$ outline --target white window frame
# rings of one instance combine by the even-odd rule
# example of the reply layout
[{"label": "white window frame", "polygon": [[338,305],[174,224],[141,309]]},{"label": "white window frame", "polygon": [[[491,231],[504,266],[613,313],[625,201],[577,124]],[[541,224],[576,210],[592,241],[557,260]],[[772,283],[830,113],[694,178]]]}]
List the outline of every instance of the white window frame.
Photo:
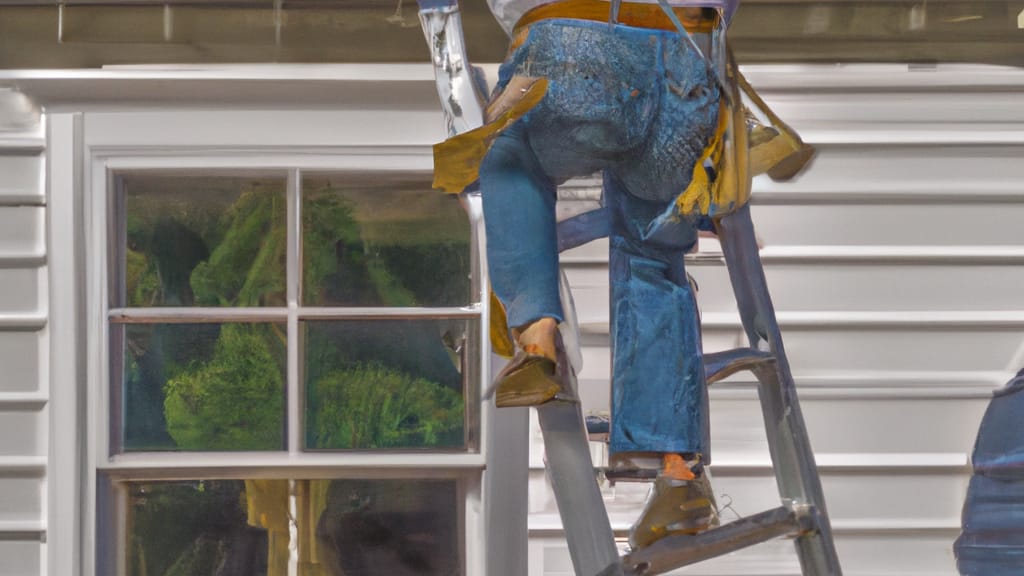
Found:
[{"label": "white window frame", "polygon": [[[100,534],[98,520],[98,479],[101,474],[167,479],[203,476],[277,478],[329,478],[344,473],[346,477],[415,478],[441,477],[458,479],[459,494],[463,496],[461,545],[466,575],[485,574],[485,561],[482,475],[487,460],[488,432],[492,406],[483,402],[476,421],[467,410],[467,425],[476,427],[475,446],[459,453],[387,452],[301,452],[301,404],[297,346],[288,346],[288,450],[274,453],[144,453],[110,455],[110,365],[108,304],[110,192],[116,171],[177,170],[275,171],[288,175],[289,299],[286,315],[290,343],[295,342],[299,325],[299,307],[292,289],[298,270],[297,254],[291,253],[301,216],[298,212],[302,172],[427,173],[431,170],[430,148],[296,145],[209,147],[199,135],[195,143],[161,144],[161,134],[152,134],[152,143],[140,143],[135,130],[126,127],[125,145],[107,142],[90,147],[87,121],[83,165],[86,292],[84,300],[87,354],[86,438],[84,463],[83,576],[96,575],[101,539],[112,537],[123,543],[123,534]],[[467,204],[473,237],[474,294],[480,305],[454,309],[356,309],[320,310],[320,314],[357,317],[407,316],[413,314],[454,315],[480,319],[476,393],[466,395],[478,399],[490,370],[486,268],[483,261],[482,213],[478,198],[468,198]],[[274,112],[263,118],[266,142],[279,142],[280,128],[275,121],[284,113]],[[195,123],[196,134],[203,135],[203,126],[186,111],[165,113],[157,120]],[[302,131],[301,127],[289,127],[285,132]],[[244,131],[253,131],[252,126],[238,126]],[[233,122],[244,123],[244,114]],[[226,315],[246,312],[226,311]]]}]

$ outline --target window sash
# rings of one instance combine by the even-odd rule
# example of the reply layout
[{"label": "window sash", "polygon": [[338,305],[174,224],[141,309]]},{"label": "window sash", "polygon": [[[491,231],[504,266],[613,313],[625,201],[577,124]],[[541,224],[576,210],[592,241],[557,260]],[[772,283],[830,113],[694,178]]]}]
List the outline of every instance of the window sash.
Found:
[{"label": "window sash", "polygon": [[[238,465],[236,477],[260,475],[259,466],[274,464],[262,472],[311,478],[336,476],[425,477],[440,465],[440,474],[463,475],[463,505],[464,575],[484,574],[486,560],[482,470],[484,466],[494,408],[493,403],[478,404],[473,411],[478,439],[476,452],[443,455],[400,452],[373,455],[353,452],[271,454],[272,462],[253,462],[250,454],[235,453],[169,454],[137,453],[111,457],[109,452],[110,342],[109,270],[114,262],[110,210],[115,172],[131,170],[188,170],[194,174],[207,172],[287,170],[360,173],[386,178],[393,173],[429,175],[432,167],[431,138],[412,145],[365,145],[361,123],[352,134],[335,128],[354,115],[349,112],[274,112],[216,113],[216,120],[238,128],[241,135],[206,130],[210,113],[173,111],[120,114],[97,114],[66,123],[60,134],[74,140],[74,157],[84,159],[80,169],[68,160],[67,172],[81,181],[81,209],[84,241],[78,271],[85,279],[82,302],[84,345],[85,422],[84,463],[82,557],[83,576],[97,576],[104,542],[122,542],[115,533],[120,527],[109,518],[104,483],[113,475],[120,479],[167,473],[187,462],[208,462],[219,476],[230,465]],[[470,217],[471,249],[471,291],[480,315],[478,356],[473,363],[480,377],[471,384],[479,395],[490,372],[491,355],[487,344],[489,308],[486,271],[483,259],[484,236],[479,195],[465,197]],[[394,138],[395,130],[370,139],[384,142]],[[333,128],[324,128],[323,118],[330,118]],[[258,142],[276,142],[270,147]]]},{"label": "window sash", "polygon": [[296,478],[325,479],[343,477],[376,478],[449,478],[484,471],[485,463],[481,454],[467,453],[429,454],[421,452],[372,453],[364,452],[349,453],[313,454],[301,458],[291,457],[285,453],[241,453],[203,452],[180,458],[178,453],[142,453],[113,456],[109,464],[97,467],[97,471],[109,477],[121,480],[176,480],[226,478],[250,479],[255,478],[282,479]]},{"label": "window sash", "polygon": [[[482,375],[489,373],[487,322],[486,269],[482,259],[482,211],[478,198],[468,198],[466,204],[470,227],[471,303],[461,307],[301,307],[301,267],[302,175],[351,172],[354,176],[387,180],[390,176],[407,181],[410,177],[424,176],[424,171],[408,168],[408,157],[403,155],[385,162],[363,161],[388,171],[351,169],[352,157],[339,156],[316,157],[266,153],[277,161],[264,163],[251,156],[157,157],[117,157],[111,150],[102,155],[94,156],[93,187],[106,190],[106,194],[94,195],[93,224],[106,223],[92,228],[91,239],[106,249],[93,252],[103,257],[99,265],[90,267],[101,279],[97,296],[104,304],[99,373],[96,418],[107,425],[97,428],[95,469],[110,472],[117,470],[140,472],[147,468],[170,467],[192,469],[190,462],[205,461],[197,456],[209,456],[239,468],[277,465],[250,459],[253,454],[229,452],[116,453],[120,422],[113,421],[118,414],[110,402],[112,397],[110,328],[115,325],[137,323],[286,322],[288,339],[286,385],[288,450],[258,455],[288,458],[279,466],[354,468],[443,468],[482,469],[484,464],[485,428],[489,407],[479,404],[483,386]],[[286,173],[287,226],[286,269],[287,307],[246,308],[160,307],[149,308],[109,307],[110,297],[123,281],[124,213],[123,191],[118,189],[119,173],[152,171],[160,173],[187,171],[194,176],[193,167],[200,173],[215,175],[257,174],[263,176]],[[434,319],[464,318],[481,322],[474,348],[478,358],[467,358],[469,369],[464,376],[466,447],[457,449],[388,449],[378,454],[352,450],[305,450],[302,445],[305,435],[303,427],[304,387],[301,377],[300,323],[305,320],[386,319]],[[280,165],[283,155],[291,166]]]},{"label": "window sash", "polygon": [[[106,307],[112,313],[133,310],[160,310],[164,307],[128,307],[124,289],[126,285],[125,252],[127,245],[127,202],[121,174],[138,175],[148,173],[164,177],[178,173],[190,176],[258,177],[268,179],[285,177],[286,225],[286,306],[259,307],[260,310],[301,308],[304,314],[330,316],[346,310],[381,310],[381,315],[400,315],[404,312],[412,316],[430,313],[431,309],[477,309],[487,298],[483,292],[485,268],[480,248],[482,208],[469,199],[464,204],[469,219],[470,269],[470,299],[463,306],[383,307],[302,306],[303,182],[305,176],[319,177],[349,173],[353,180],[365,186],[383,181],[407,185],[412,179],[430,181],[427,173],[398,166],[382,174],[364,170],[346,169],[341,161],[334,169],[320,163],[309,169],[298,167],[279,168],[251,167],[254,158],[246,157],[218,168],[211,166],[207,157],[202,166],[193,168],[192,162],[184,161],[177,165],[153,160],[151,169],[138,158],[132,158],[123,168],[121,160],[105,162],[107,200],[103,220],[106,224],[105,251]],[[200,307],[166,307],[170,315],[176,310],[204,309]],[[211,311],[238,310],[242,307],[211,307]]]},{"label": "window sash", "polygon": [[[179,308],[165,307],[144,308],[113,308],[108,313],[108,320],[115,324],[150,323],[220,323],[243,322],[281,322],[291,317],[292,309],[280,307],[183,307]],[[481,319],[482,311],[479,303],[463,307],[363,307],[342,308],[324,307],[295,307],[294,313],[299,320],[390,319]]]},{"label": "window sash", "polygon": [[97,480],[97,569],[97,573],[123,575],[127,571],[128,551],[126,545],[128,538],[128,492],[123,488],[128,482],[140,481],[144,482],[214,480],[242,480],[251,479],[288,481],[291,524],[289,532],[291,538],[309,534],[308,526],[300,527],[296,522],[297,484],[302,481],[333,480],[402,480],[415,481],[448,480],[455,484],[455,533],[460,572],[464,576],[475,574],[481,565],[482,544],[479,537],[482,524],[478,501],[481,490],[481,478],[479,473],[470,473],[464,470],[454,473],[443,471],[424,471],[417,475],[394,475],[387,472],[355,470],[329,476],[305,474],[306,470],[293,471],[290,475],[262,475],[249,478],[229,475],[196,476],[176,478],[144,477],[125,477],[102,473]]}]

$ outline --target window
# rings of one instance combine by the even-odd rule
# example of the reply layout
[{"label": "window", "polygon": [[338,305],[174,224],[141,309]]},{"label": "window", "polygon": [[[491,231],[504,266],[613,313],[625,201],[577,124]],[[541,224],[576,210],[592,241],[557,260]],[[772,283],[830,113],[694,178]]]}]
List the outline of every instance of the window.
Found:
[{"label": "window", "polygon": [[475,527],[483,464],[479,394],[485,345],[474,202],[432,192],[428,174],[395,170],[368,172],[332,170],[330,158],[267,169],[251,158],[197,159],[198,168],[182,158],[105,157],[95,161],[106,195],[97,193],[94,238],[106,245],[104,271],[103,366],[94,388],[98,398],[95,466],[97,546],[96,573],[134,576],[193,574],[289,576],[458,575],[468,574],[467,559],[478,554]]}]

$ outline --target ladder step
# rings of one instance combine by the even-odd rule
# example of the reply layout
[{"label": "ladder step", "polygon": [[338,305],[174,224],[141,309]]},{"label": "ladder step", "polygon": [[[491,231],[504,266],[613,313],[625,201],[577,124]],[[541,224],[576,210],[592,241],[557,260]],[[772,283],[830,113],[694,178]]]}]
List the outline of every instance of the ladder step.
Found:
[{"label": "ladder step", "polygon": [[609,437],[611,423],[609,414],[597,414],[595,415],[587,415],[585,418],[585,424],[589,440],[593,442],[607,442]]},{"label": "ladder step", "polygon": [[750,348],[738,348],[704,355],[705,378],[708,385],[712,384],[742,370],[749,370],[762,363],[774,361],[774,357],[771,353]]},{"label": "ladder step", "polygon": [[618,469],[609,467],[599,469],[603,474],[606,480],[613,486],[618,482],[653,482],[658,477],[659,469],[653,468]]},{"label": "ladder step", "polygon": [[[725,378],[741,370],[750,369],[759,364],[772,361],[774,357],[771,353],[760,351],[750,348],[740,348],[711,353],[704,355],[704,361],[706,381],[709,385]],[[589,440],[596,442],[607,442],[610,429],[610,416],[606,414],[587,415],[585,421]]]},{"label": "ladder step", "polygon": [[[734,349],[711,353],[704,355],[704,361],[706,380],[709,385],[742,370],[751,369],[759,364],[774,361],[774,357],[771,353],[748,348]],[[610,430],[610,415],[606,414],[587,415],[585,421],[589,440],[595,442],[607,442]]]},{"label": "ladder step", "polygon": [[666,537],[645,548],[623,557],[624,573],[630,576],[652,576],[725,554],[778,537],[802,531],[801,523],[796,513],[787,507],[779,507],[694,535],[680,535]]}]

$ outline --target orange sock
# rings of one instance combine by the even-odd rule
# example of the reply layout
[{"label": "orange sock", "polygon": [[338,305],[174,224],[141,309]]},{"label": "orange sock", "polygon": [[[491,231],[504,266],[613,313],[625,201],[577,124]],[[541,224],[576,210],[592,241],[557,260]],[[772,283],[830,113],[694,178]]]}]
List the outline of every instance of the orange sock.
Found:
[{"label": "orange sock", "polygon": [[676,480],[693,480],[697,477],[680,454],[670,453],[663,454],[663,475]]},{"label": "orange sock", "polygon": [[557,330],[557,322],[552,318],[545,317],[533,322],[522,329],[517,329],[512,332],[521,349],[530,354],[543,356],[555,362],[557,358],[557,353],[555,347],[555,334]]},{"label": "orange sock", "polygon": [[551,360],[556,360],[549,351],[549,350],[542,346],[535,344],[526,344],[522,346],[523,351],[529,354],[536,356],[543,356]]}]

